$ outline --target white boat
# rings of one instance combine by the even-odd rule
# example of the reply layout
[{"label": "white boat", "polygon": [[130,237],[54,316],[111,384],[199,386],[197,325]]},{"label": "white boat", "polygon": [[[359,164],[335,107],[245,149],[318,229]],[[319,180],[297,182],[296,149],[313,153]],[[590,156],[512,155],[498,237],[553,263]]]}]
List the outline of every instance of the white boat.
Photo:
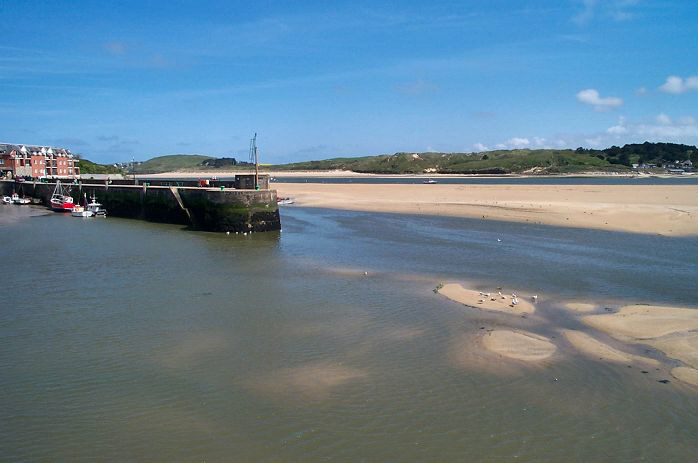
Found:
[{"label": "white boat", "polygon": [[424,184],[435,184],[438,182],[435,180],[430,178],[428,179],[423,181]]},{"label": "white boat", "polygon": [[94,216],[106,217],[106,213],[107,213],[106,209],[103,208],[101,203],[96,202],[94,195],[93,195],[91,199],[91,202],[87,204],[87,210],[93,213]]},{"label": "white boat", "polygon": [[2,200],[3,204],[12,204],[12,198],[9,196],[3,196]]},{"label": "white boat", "polygon": [[79,205],[74,205],[71,214],[74,217],[93,217],[95,214],[91,211],[84,208],[83,206]]},{"label": "white boat", "polygon": [[13,193],[11,197],[12,204],[13,203],[19,205],[23,205],[28,204],[31,202],[29,198],[20,197],[17,193]]},{"label": "white boat", "polygon": [[294,204],[294,200],[288,197],[278,197],[277,200],[277,204],[280,205],[287,205]]}]

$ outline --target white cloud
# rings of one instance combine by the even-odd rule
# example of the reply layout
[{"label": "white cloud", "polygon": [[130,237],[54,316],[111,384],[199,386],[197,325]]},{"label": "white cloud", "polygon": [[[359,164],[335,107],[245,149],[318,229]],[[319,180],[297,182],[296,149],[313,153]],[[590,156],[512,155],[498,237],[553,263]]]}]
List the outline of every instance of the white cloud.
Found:
[{"label": "white cloud", "polygon": [[[617,139],[620,135],[624,135],[626,139],[630,140],[634,139],[644,139],[650,141],[666,141],[695,143],[695,139],[698,138],[698,122],[695,118],[688,116],[679,118],[677,123],[670,116],[664,113],[661,113],[655,117],[655,123],[627,124],[624,118],[620,118],[618,124],[607,129],[606,132]],[[610,144],[611,139],[605,141]],[[585,140],[588,142],[592,140]]]},{"label": "white cloud", "polygon": [[506,144],[515,148],[522,148],[530,145],[530,140],[527,138],[513,137],[506,142]]},{"label": "white cloud", "polygon": [[608,133],[614,135],[621,135],[627,133],[628,129],[627,130],[625,118],[621,116],[618,121],[617,125],[609,127],[606,131]]},{"label": "white cloud", "polygon": [[542,137],[533,137],[533,144],[538,147],[543,147],[546,143],[546,139]]},{"label": "white cloud", "polygon": [[642,86],[635,90],[635,94],[639,96],[641,96],[647,94],[647,90],[646,87]]},{"label": "white cloud", "polygon": [[658,124],[663,125],[670,125],[672,124],[672,120],[668,115],[664,113],[661,113],[655,117]]},{"label": "white cloud", "polygon": [[489,149],[487,146],[481,143],[478,143],[474,144],[475,151],[479,152],[486,151]]},{"label": "white cloud", "polygon": [[602,137],[597,137],[591,138],[587,138],[583,141],[585,141],[587,145],[597,148],[601,146],[602,141]]},{"label": "white cloud", "polygon": [[502,143],[499,143],[495,145],[495,148],[500,149],[507,149],[507,145],[506,145]]},{"label": "white cloud", "polygon": [[683,77],[673,76],[668,76],[665,83],[659,87],[659,90],[666,93],[678,94],[685,93],[685,92],[698,90],[698,76],[690,76],[684,79]]},{"label": "white cloud", "polygon": [[577,98],[580,102],[591,105],[598,111],[607,111],[611,109],[623,105],[623,99],[616,97],[601,97],[599,93],[596,89],[586,89],[577,93]]}]

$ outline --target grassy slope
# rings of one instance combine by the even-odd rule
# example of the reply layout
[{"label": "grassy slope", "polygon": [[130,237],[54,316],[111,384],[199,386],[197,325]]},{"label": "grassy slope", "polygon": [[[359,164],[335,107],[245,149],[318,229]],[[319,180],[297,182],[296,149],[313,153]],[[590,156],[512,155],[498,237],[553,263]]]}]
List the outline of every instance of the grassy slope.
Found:
[{"label": "grassy slope", "polygon": [[[589,153],[577,153],[571,150],[503,150],[483,153],[415,153],[404,153],[356,158],[338,158],[321,161],[311,161],[274,166],[273,169],[292,170],[315,170],[338,169],[374,173],[422,173],[431,168],[440,173],[520,173],[534,168],[539,173],[559,173],[589,171],[603,171],[607,170],[618,171],[627,170],[626,166],[614,165]],[[485,154],[488,159],[483,159]]]},{"label": "grassy slope", "polygon": [[104,165],[95,163],[90,161],[86,159],[80,159],[78,165],[80,169],[81,174],[118,174],[122,173],[122,169],[115,167],[112,165]]},{"label": "grassy slope", "polygon": [[135,170],[138,173],[156,173],[169,172],[186,169],[189,170],[194,170],[201,169],[201,164],[204,160],[213,158],[212,156],[196,155],[167,155],[165,156],[161,156],[150,159],[137,166]]}]

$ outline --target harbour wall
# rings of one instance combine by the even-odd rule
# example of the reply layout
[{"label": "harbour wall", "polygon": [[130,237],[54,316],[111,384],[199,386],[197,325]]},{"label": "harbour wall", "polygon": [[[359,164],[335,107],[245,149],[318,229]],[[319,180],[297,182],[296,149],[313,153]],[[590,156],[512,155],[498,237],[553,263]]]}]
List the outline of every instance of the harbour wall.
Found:
[{"label": "harbour wall", "polygon": [[[176,187],[144,185],[66,184],[76,203],[92,196],[106,208],[109,215],[160,222],[186,225],[195,229],[224,232],[272,231],[281,229],[280,219],[275,190],[252,190],[191,187]],[[0,181],[0,189],[3,195],[9,195],[16,191],[21,196],[39,198],[44,205],[49,206],[51,197],[55,188],[56,183]]]}]

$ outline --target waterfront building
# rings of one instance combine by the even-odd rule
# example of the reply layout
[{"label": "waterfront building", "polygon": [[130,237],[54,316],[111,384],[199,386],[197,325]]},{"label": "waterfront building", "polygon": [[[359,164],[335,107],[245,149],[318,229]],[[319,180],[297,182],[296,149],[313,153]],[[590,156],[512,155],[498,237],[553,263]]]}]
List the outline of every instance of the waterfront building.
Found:
[{"label": "waterfront building", "polygon": [[0,177],[13,178],[20,177],[38,179],[75,179],[80,177],[80,169],[78,165],[79,160],[67,149],[55,147],[0,143]]}]

